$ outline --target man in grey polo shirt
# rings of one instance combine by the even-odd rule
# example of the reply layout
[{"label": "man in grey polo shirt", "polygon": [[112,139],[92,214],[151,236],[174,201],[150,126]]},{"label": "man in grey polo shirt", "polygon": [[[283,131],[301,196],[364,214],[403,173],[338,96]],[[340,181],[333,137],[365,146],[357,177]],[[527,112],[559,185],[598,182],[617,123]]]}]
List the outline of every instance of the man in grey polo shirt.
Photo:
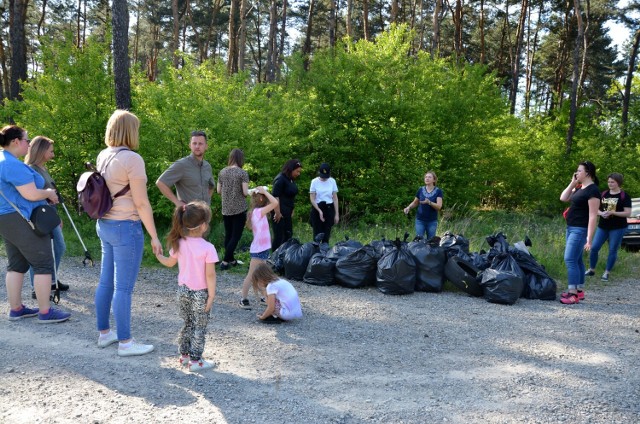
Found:
[{"label": "man in grey polo shirt", "polygon": [[[180,159],[173,163],[156,181],[156,185],[164,196],[178,206],[184,205],[194,200],[201,200],[210,205],[212,195],[215,185],[211,165],[203,158],[208,146],[206,134],[202,131],[193,131],[191,134],[191,140],[189,146],[192,153],[188,156]],[[174,194],[171,187],[175,185],[176,190],[176,194]]]}]

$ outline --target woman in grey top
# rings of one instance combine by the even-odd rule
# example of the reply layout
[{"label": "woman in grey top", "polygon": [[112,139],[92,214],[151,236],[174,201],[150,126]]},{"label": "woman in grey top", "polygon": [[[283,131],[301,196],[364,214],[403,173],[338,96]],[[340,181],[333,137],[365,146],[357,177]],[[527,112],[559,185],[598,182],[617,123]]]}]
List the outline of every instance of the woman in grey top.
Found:
[{"label": "woman in grey top", "polygon": [[244,152],[240,149],[235,148],[229,153],[228,166],[223,169],[219,172],[217,186],[217,192],[221,195],[223,219],[225,230],[225,235],[224,246],[225,250],[224,257],[220,265],[220,270],[225,270],[232,266],[239,264],[234,255],[235,250],[240,239],[245,225],[247,209],[246,196],[248,196],[248,191],[249,177],[247,172],[242,168],[244,164]]},{"label": "woman in grey top", "polygon": [[[53,140],[43,136],[37,136],[30,141],[29,150],[24,161],[29,166],[45,179],[44,189],[51,189],[56,190],[55,183],[47,170],[46,163],[55,157]],[[52,290],[55,290],[56,282],[55,277],[63,256],[66,250],[66,246],[62,231],[62,223],[52,231],[52,235],[55,259],[55,269],[56,273],[52,274]],[[69,285],[58,282],[59,290],[64,291],[69,289]],[[29,271],[32,288],[34,283],[34,273],[32,267]],[[32,291],[32,298],[36,299],[35,291]]]}]

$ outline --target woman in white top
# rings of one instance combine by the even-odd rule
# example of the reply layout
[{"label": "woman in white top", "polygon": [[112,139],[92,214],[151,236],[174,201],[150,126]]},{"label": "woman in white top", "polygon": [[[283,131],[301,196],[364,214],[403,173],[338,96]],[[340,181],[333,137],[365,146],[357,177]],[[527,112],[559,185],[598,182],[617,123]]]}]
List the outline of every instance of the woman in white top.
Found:
[{"label": "woman in white top", "polygon": [[323,163],[319,167],[318,177],[313,179],[310,186],[311,218],[311,222],[314,240],[318,234],[324,234],[322,242],[328,243],[330,236],[332,226],[339,223],[339,206],[337,193],[338,189],[336,181],[331,177],[329,164]]}]

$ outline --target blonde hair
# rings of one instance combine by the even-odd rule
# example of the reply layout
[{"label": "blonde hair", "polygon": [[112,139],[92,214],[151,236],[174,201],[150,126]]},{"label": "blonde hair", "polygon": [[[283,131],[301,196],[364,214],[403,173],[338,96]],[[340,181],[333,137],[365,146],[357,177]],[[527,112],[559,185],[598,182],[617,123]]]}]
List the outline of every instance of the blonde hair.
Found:
[{"label": "blonde hair", "polygon": [[42,136],[35,136],[31,141],[29,145],[29,149],[27,154],[25,157],[24,162],[29,165],[34,165],[39,166],[44,164],[45,160],[44,156],[50,147],[54,142],[50,139],[46,137]]},{"label": "blonde hair", "polygon": [[137,150],[139,146],[139,130],[140,122],[137,116],[125,110],[116,110],[111,116],[107,123],[105,135],[105,145],[112,147],[119,147],[124,146],[129,148],[132,150]]}]

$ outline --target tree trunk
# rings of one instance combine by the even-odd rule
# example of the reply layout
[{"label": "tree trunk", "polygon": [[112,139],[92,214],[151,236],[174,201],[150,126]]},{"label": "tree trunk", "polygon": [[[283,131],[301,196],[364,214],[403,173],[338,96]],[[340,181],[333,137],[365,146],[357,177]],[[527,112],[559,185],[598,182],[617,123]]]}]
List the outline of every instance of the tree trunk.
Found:
[{"label": "tree trunk", "polygon": [[230,0],[229,25],[229,32],[228,37],[229,41],[228,52],[228,57],[227,70],[229,74],[237,73],[238,69],[238,57],[237,38],[238,36],[236,28],[236,17],[238,13],[238,0]]},{"label": "tree trunk", "polygon": [[44,33],[44,29],[43,29],[45,21],[46,13],[47,0],[42,0],[41,14],[37,26],[37,36],[39,37]]},{"label": "tree trunk", "polygon": [[431,46],[431,53],[432,57],[439,56],[440,44],[440,38],[441,34],[440,27],[441,16],[443,8],[443,0],[436,0],[434,9],[432,22],[433,30],[433,34]]},{"label": "tree trunk", "polygon": [[282,0],[282,14],[280,36],[280,40],[277,59],[278,59],[278,64],[277,71],[279,77],[281,71],[284,59],[284,48],[286,37],[286,30],[287,8],[288,5],[287,0]]},{"label": "tree trunk", "polygon": [[265,81],[268,82],[275,82],[277,58],[277,47],[276,43],[277,37],[277,0],[270,0],[269,20],[270,24],[269,29],[268,44],[267,59]]},{"label": "tree trunk", "polygon": [[350,40],[353,40],[352,16],[353,14],[353,0],[347,0],[347,8],[346,23],[346,27],[347,35]]},{"label": "tree trunk", "polygon": [[640,43],[640,29],[635,32],[635,33],[629,57],[629,63],[627,69],[622,108],[622,120],[623,142],[624,143],[628,134],[628,114],[630,98],[633,76],[636,65],[635,65]]},{"label": "tree trunk", "polygon": [[516,38],[515,52],[512,58],[512,76],[510,96],[510,114],[515,114],[519,81],[521,56],[522,56],[522,47],[524,36],[528,7],[528,0],[522,0],[520,17],[518,23]]},{"label": "tree trunk", "polygon": [[390,22],[390,23],[394,24],[397,23],[399,6],[398,4],[398,0],[391,0]]},{"label": "tree trunk", "polygon": [[[524,112],[526,118],[530,117],[530,111],[531,91],[533,78],[533,68],[536,52],[537,54],[537,48],[539,32],[542,24],[542,17],[544,10],[544,2],[540,2],[540,8],[538,14],[538,18],[533,39],[529,36],[530,44],[528,48],[527,69],[525,87],[525,99]],[[531,16],[531,13],[529,13],[529,20]]]},{"label": "tree trunk", "polygon": [[238,67],[239,71],[245,71],[245,55],[246,49],[247,19],[247,0],[240,0],[240,24],[238,42]]},{"label": "tree trunk", "polygon": [[453,16],[454,24],[454,49],[459,61],[462,56],[462,33],[463,35],[462,29],[463,13],[462,0],[456,0],[456,4]]},{"label": "tree trunk", "polygon": [[171,50],[173,67],[177,69],[179,65],[179,56],[176,54],[179,49],[179,43],[180,21],[178,5],[178,0],[171,0],[172,20],[172,37]]},{"label": "tree trunk", "polygon": [[[367,0],[363,0],[363,26],[364,38],[367,42],[370,38],[369,29],[369,1]],[[439,0],[437,1],[441,1],[443,0]]]},{"label": "tree trunk", "polygon": [[115,88],[115,95],[116,105],[118,109],[130,110],[131,105],[130,79],[129,68],[128,45],[128,34],[129,20],[128,9],[126,0],[113,0],[112,5],[113,51],[113,65]]},{"label": "tree trunk", "polygon": [[479,24],[480,34],[480,64],[485,64],[485,56],[486,52],[485,41],[484,25],[485,21],[484,0],[480,0],[480,20]]},{"label": "tree trunk", "polygon": [[309,0],[309,7],[307,21],[307,25],[305,35],[305,39],[303,48],[302,53],[304,57],[304,69],[308,71],[311,51],[311,37],[313,25],[313,16],[315,5],[315,0]]},{"label": "tree trunk", "polygon": [[338,0],[329,0],[330,5],[329,14],[329,47],[335,47],[336,41],[336,7],[337,9],[336,2]]},{"label": "tree trunk", "polygon": [[28,0],[14,0],[10,2],[10,33],[11,55],[11,69],[10,98],[21,100],[21,92],[20,81],[26,81],[27,77],[26,39],[25,32],[25,28]]},{"label": "tree trunk", "polygon": [[567,156],[571,153],[573,141],[573,137],[575,129],[578,105],[578,94],[580,75],[581,51],[584,41],[584,25],[581,13],[580,4],[580,0],[574,0],[574,6],[578,32],[576,38],[573,56],[572,86],[570,96],[570,108],[569,125],[567,131],[565,149],[565,153]]}]

